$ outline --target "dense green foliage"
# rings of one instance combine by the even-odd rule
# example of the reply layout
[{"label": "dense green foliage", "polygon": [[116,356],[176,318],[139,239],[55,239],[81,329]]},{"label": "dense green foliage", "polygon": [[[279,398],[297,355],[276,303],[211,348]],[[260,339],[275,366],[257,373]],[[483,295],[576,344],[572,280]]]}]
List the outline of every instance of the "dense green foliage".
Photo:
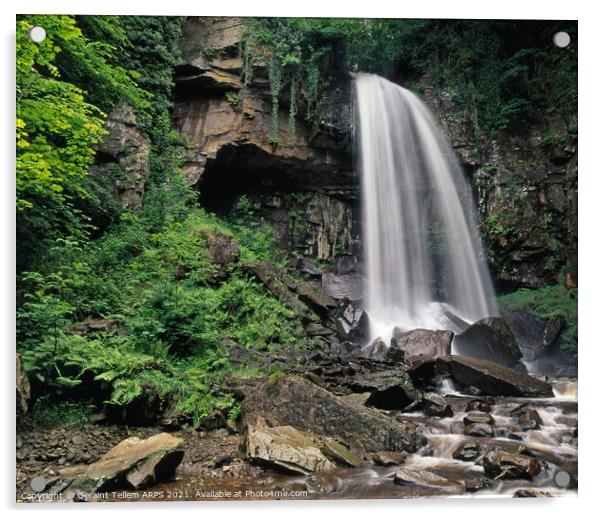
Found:
[{"label": "dense green foliage", "polygon": [[[60,414],[70,423],[84,419],[90,409],[104,404],[126,411],[152,401],[163,410],[181,411],[198,421],[218,406],[235,416],[237,406],[232,398],[215,393],[215,383],[231,371],[226,344],[234,342],[243,347],[263,349],[305,346],[300,320],[241,269],[244,262],[278,258],[272,233],[260,220],[248,221],[255,208],[243,197],[227,222],[194,207],[194,197],[179,169],[184,146],[172,125],[170,114],[173,82],[172,71],[180,56],[176,44],[183,19],[166,17],[26,16],[18,20],[17,119],[18,155],[17,174],[19,223],[17,327],[18,349],[33,380],[40,420],[51,422]],[[150,170],[142,208],[136,213],[122,208],[112,194],[112,175],[87,175],[87,170],[94,159],[94,147],[103,137],[106,114],[120,102],[133,106],[140,127],[151,143]],[[240,246],[240,261],[221,273],[208,254],[207,238],[215,234],[232,237]],[[36,24],[45,27],[49,36],[39,45],[27,37],[27,30]],[[93,332],[80,331],[76,323],[93,319],[111,323]]]},{"label": "dense green foliage", "polygon": [[[332,80],[346,71],[375,73],[389,77],[395,77],[410,85],[417,77],[426,77],[439,89],[446,87],[452,92],[454,102],[464,109],[465,116],[474,128],[479,139],[481,128],[494,135],[505,129],[551,113],[567,116],[576,111],[576,24],[569,22],[517,22],[478,20],[406,20],[389,19],[261,18],[248,25],[246,41],[246,67],[247,81],[251,79],[253,64],[268,65],[275,114],[283,91],[287,86],[291,117],[297,113],[298,92],[305,91],[306,118],[312,122],[320,122],[319,96]],[[573,39],[570,49],[555,49],[552,43],[552,35],[559,30],[567,31]]]},{"label": "dense green foliage", "polygon": [[578,329],[578,313],[577,309],[578,293],[577,289],[567,290],[563,285],[554,285],[535,289],[524,288],[502,296],[498,298],[500,310],[505,313],[515,310],[525,310],[542,319],[547,319],[560,315],[566,320],[566,326],[558,340],[558,344],[562,350],[577,355]]}]

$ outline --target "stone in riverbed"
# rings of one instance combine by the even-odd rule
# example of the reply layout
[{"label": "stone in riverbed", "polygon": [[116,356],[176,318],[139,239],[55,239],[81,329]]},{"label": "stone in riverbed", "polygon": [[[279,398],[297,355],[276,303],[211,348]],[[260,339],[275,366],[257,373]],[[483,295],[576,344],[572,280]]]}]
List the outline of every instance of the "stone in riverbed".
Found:
[{"label": "stone in riverbed", "polygon": [[483,466],[485,473],[488,477],[497,479],[502,478],[506,479],[527,478],[532,478],[539,474],[541,470],[541,464],[535,459],[526,455],[516,454],[500,450],[493,450],[486,454],[483,460]]},{"label": "stone in riverbed", "polygon": [[395,472],[394,479],[394,483],[402,485],[413,484],[425,487],[431,487],[457,493],[463,492],[464,488],[463,484],[451,480],[426,470],[417,470],[404,468],[400,468]]},{"label": "stone in riverbed", "polygon": [[172,477],[183,458],[184,452],[180,447],[183,440],[166,433],[161,433],[143,440],[137,437],[129,437],[104,454],[98,461],[92,464],[69,467],[59,471],[63,479],[60,483],[65,484],[71,489],[80,489],[86,492],[101,492],[111,489],[142,489]]},{"label": "stone in riverbed", "polygon": [[465,386],[475,386],[485,395],[496,396],[535,397],[554,397],[552,387],[547,383],[526,374],[520,373],[490,361],[458,355],[454,355],[438,359],[439,365],[448,371],[455,381]]},{"label": "stone in riverbed", "polygon": [[327,471],[335,468],[335,464],[320,450],[320,446],[310,434],[298,430],[290,426],[284,426],[268,427],[262,420],[258,420],[254,425],[247,425],[243,444],[243,456],[248,460],[261,463],[290,472],[306,475],[318,471]]},{"label": "stone in riverbed", "polygon": [[454,414],[452,407],[448,404],[444,398],[435,393],[425,393],[422,398],[422,403],[424,412],[427,416],[436,417],[452,417]]},{"label": "stone in riverbed", "polygon": [[466,435],[478,437],[490,437],[494,436],[494,432],[493,428],[490,424],[484,423],[471,423],[465,426],[464,433]]},{"label": "stone in riverbed", "polygon": [[417,395],[409,375],[403,371],[392,371],[376,372],[365,374],[356,375],[347,383],[354,392],[370,392],[370,396],[366,401],[364,405],[386,410],[402,410],[407,408],[417,400]]},{"label": "stone in riverbed", "polygon": [[406,358],[420,356],[433,358],[449,354],[454,333],[450,331],[435,331],[424,329],[416,329],[409,331],[403,331],[396,327],[393,333],[389,350],[385,356],[385,360],[392,360],[397,357]]},{"label": "stone in riverbed", "polygon": [[481,454],[481,448],[478,442],[470,440],[463,442],[456,448],[452,454],[453,459],[471,462],[475,462]]},{"label": "stone in riverbed", "polygon": [[375,453],[372,457],[372,459],[376,465],[385,466],[399,465],[404,463],[407,457],[407,453],[403,452],[380,451]]},{"label": "stone in riverbed", "polygon": [[348,401],[303,378],[292,375],[274,375],[248,393],[242,404],[242,418],[243,426],[254,423],[261,417],[271,426],[282,426],[289,425],[306,432],[325,437],[332,437],[356,451],[377,451],[381,450],[404,451],[416,451],[419,436],[406,426],[376,411]]},{"label": "stone in riverbed", "polygon": [[498,317],[488,317],[480,320],[472,325],[462,333],[455,336],[454,341],[454,351],[459,354],[495,362],[509,368],[515,368],[520,365],[522,353],[512,332],[504,320]]},{"label": "stone in riverbed", "polygon": [[475,423],[483,423],[493,425],[495,424],[493,417],[489,414],[485,412],[470,412],[463,418],[463,422],[465,426]]},{"label": "stone in riverbed", "polygon": [[517,422],[521,427],[523,431],[535,430],[539,429],[542,424],[542,419],[537,410],[527,407],[525,408],[521,408],[517,413]]}]

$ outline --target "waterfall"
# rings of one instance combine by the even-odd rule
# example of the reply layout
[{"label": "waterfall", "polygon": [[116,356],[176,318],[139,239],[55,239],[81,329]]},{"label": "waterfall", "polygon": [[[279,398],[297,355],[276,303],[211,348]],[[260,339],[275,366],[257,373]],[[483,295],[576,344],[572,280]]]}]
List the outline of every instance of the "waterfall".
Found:
[{"label": "waterfall", "polygon": [[357,98],[359,165],[362,181],[363,238],[365,270],[364,305],[370,318],[372,338],[379,336],[388,344],[395,326],[405,329],[423,328],[432,329],[449,329],[449,312],[470,323],[484,317],[498,314],[494,291],[485,261],[475,219],[475,210],[469,186],[450,146],[434,121],[434,116],[414,93],[376,75],[360,73],[355,78]]}]

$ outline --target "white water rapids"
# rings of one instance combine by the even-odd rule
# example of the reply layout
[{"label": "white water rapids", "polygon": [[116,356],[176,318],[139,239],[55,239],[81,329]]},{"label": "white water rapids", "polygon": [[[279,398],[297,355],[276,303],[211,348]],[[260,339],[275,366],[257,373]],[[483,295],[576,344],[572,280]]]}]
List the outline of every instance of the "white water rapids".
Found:
[{"label": "white water rapids", "polygon": [[411,92],[376,75],[360,73],[355,80],[357,97],[359,164],[362,179],[363,229],[365,270],[364,305],[370,318],[372,337],[381,337],[388,344],[395,326],[405,329],[444,329],[447,321],[444,315],[448,311],[471,323],[481,318],[498,314],[492,282],[486,265],[475,219],[474,205],[468,184],[450,146],[434,121],[433,116],[421,100]]}]

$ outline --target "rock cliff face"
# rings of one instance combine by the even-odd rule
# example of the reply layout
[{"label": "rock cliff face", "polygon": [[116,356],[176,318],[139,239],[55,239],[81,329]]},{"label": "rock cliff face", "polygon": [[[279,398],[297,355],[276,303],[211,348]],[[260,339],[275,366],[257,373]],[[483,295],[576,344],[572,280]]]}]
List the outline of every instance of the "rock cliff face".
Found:
[{"label": "rock cliff face", "polygon": [[288,108],[285,101],[279,112],[276,144],[269,138],[272,133],[271,96],[266,66],[254,64],[253,77],[245,82],[241,41],[245,25],[239,18],[190,18],[185,25],[181,44],[185,63],[176,69],[176,97],[174,117],[177,128],[190,145],[183,170],[189,183],[199,190],[202,203],[217,212],[228,210],[242,194],[259,204],[261,214],[274,228],[282,245],[290,250],[328,262],[340,255],[357,253],[359,240],[355,202],[357,195],[357,182],[351,166],[351,110],[349,77],[342,77],[339,85],[325,95],[322,121],[318,128],[308,126],[301,115],[297,117],[294,130],[289,127]]},{"label": "rock cliff face", "polygon": [[450,94],[445,90],[438,93],[423,80],[422,84],[423,96],[439,120],[472,183],[481,218],[481,232],[491,269],[498,288],[509,289],[521,286],[534,287],[557,282],[567,271],[576,278],[577,236],[577,148],[576,121],[550,117],[526,126],[516,133],[508,131],[496,139],[485,134],[477,138],[475,129],[452,102]]},{"label": "rock cliff face", "polygon": [[125,104],[120,104],[113,109],[108,118],[105,127],[109,134],[98,147],[95,165],[90,168],[90,174],[99,177],[110,178],[114,196],[124,208],[135,209],[140,207],[149,172],[149,161],[150,143],[140,130],[134,112],[131,107]]},{"label": "rock cliff face", "polygon": [[[174,116],[177,127],[190,146],[184,169],[188,182],[199,190],[202,203],[217,212],[228,210],[243,193],[259,206],[259,213],[275,230],[282,246],[292,252],[330,263],[344,255],[358,256],[361,251],[358,196],[359,182],[352,165],[352,84],[344,73],[322,100],[322,117],[318,127],[311,127],[298,115],[293,132],[289,127],[287,99],[282,99],[278,118],[277,145],[269,138],[272,133],[271,98],[267,66],[255,63],[252,78],[245,79],[244,56],[240,53],[245,23],[242,18],[188,18],[181,42],[185,63],[176,68],[176,96]],[[436,93],[424,77],[420,84],[422,95],[439,120],[472,183],[479,208],[483,239],[497,287],[503,290],[524,286],[535,287],[554,282],[568,270],[576,278],[576,195],[577,147],[574,120],[549,119],[525,126],[520,133],[508,133],[497,138],[479,135],[445,90]]]}]

